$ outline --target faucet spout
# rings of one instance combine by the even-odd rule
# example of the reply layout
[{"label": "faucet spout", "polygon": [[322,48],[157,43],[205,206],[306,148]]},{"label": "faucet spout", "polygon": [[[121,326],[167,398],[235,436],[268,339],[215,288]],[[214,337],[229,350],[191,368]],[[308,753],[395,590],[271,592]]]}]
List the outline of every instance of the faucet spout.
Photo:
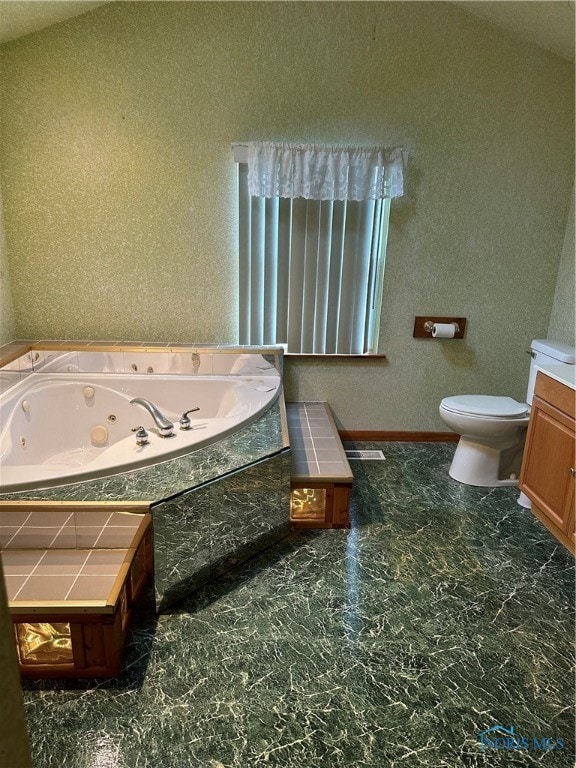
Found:
[{"label": "faucet spout", "polygon": [[164,416],[156,406],[149,400],[142,398],[135,398],[130,401],[130,405],[141,405],[147,410],[152,417],[159,431],[160,437],[170,437],[174,435],[174,426],[172,422]]}]

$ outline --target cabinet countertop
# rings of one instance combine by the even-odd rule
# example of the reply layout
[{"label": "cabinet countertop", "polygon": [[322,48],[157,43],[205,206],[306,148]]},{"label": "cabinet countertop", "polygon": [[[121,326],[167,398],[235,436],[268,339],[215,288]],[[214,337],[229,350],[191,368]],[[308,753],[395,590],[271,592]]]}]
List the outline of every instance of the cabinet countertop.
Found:
[{"label": "cabinet countertop", "polygon": [[558,363],[560,364],[544,365],[540,365],[536,366],[537,370],[576,391],[576,365],[572,365],[567,363]]}]

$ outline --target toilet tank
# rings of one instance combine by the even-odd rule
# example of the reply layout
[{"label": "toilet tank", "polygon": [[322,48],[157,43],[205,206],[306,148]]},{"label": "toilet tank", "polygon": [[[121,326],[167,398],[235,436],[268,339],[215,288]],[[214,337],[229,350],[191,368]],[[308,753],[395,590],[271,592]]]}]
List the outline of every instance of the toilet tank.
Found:
[{"label": "toilet tank", "polygon": [[551,365],[563,363],[572,365],[576,364],[576,348],[565,343],[557,341],[544,339],[537,339],[532,341],[530,354],[531,358],[527,395],[526,401],[530,404],[532,403],[537,372],[537,366],[546,365]]}]

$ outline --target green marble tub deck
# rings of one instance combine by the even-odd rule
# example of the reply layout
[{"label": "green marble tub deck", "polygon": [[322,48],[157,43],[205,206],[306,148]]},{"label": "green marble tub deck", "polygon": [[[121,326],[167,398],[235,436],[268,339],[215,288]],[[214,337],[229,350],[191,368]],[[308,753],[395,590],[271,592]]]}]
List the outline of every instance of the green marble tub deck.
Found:
[{"label": "green marble tub deck", "polygon": [[[351,530],[297,532],[157,618],[143,617],[132,625],[125,672],[117,681],[36,681],[23,684],[36,768],[248,768],[277,765],[283,768],[391,767],[574,766],[573,672],[574,640],[574,575],[572,558],[528,512],[517,505],[515,490],[465,487],[448,478],[453,444],[361,444],[346,447],[383,448],[386,461],[350,462],[355,476]],[[521,750],[482,748],[477,734],[499,724],[515,731]],[[564,749],[541,751],[547,737],[558,746],[564,739]]]}]

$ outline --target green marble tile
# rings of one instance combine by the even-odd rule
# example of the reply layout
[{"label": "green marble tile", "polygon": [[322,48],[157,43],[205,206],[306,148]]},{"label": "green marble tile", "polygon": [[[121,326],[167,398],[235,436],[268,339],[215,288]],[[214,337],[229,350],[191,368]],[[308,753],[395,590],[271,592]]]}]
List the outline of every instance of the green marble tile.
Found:
[{"label": "green marble tile", "polygon": [[[201,589],[160,616],[142,615],[134,622],[129,638],[125,671],[114,681],[26,682],[24,688],[36,768],[112,766],[116,768],[306,768],[371,767],[482,768],[517,766],[573,767],[574,568],[572,558],[527,511],[517,505],[515,490],[462,487],[446,475],[454,448],[450,444],[365,444],[361,448],[383,447],[385,462],[351,462],[355,477],[351,529],[296,533]],[[477,734],[495,725],[514,728],[530,748],[514,750],[482,748]],[[536,748],[544,737],[565,739],[565,748],[547,752]]]}]

